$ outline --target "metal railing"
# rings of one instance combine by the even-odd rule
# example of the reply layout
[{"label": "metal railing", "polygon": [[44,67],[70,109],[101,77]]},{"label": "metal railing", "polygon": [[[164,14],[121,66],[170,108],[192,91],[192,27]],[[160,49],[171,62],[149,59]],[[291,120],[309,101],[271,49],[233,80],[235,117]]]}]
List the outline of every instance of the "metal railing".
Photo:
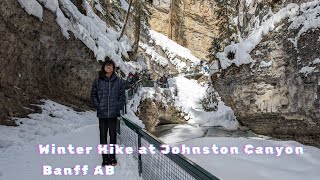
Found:
[{"label": "metal railing", "polygon": [[125,91],[126,98],[127,100],[131,100],[131,98],[132,98],[134,94],[138,92],[138,89],[142,87],[142,80],[138,80],[137,82],[130,84],[129,85],[129,89],[128,87]]},{"label": "metal railing", "polygon": [[142,80],[142,86],[145,87],[154,87],[155,85],[155,81],[149,80]]},{"label": "metal railing", "polygon": [[166,82],[156,82],[155,87],[165,88],[169,88],[169,83],[168,82],[164,83]]},{"label": "metal railing", "polygon": [[[128,101],[132,99],[135,93],[137,93],[140,87],[141,89],[142,85],[142,80],[138,80],[138,81],[132,84],[130,84],[130,87],[125,90],[126,102],[127,105]],[[126,104],[123,108],[123,112],[126,114],[127,113],[127,109]]]},{"label": "metal railing", "polygon": [[[119,139],[121,144],[127,147],[132,147],[133,151],[132,155],[138,162],[138,169],[139,174],[143,179],[148,180],[215,180],[219,180],[219,179],[187,158],[180,154],[171,154],[173,153],[165,154],[161,153],[161,147],[164,143],[128,119],[123,116],[119,117],[120,122],[117,129]],[[127,99],[131,99],[136,92],[138,91],[142,84],[140,80],[136,86],[132,86],[132,90],[128,89],[126,92]],[[140,147],[148,147],[152,144],[155,148],[155,152],[153,155],[152,153],[142,154],[138,151]],[[126,108],[124,112],[126,113]]]},{"label": "metal railing", "polygon": [[[218,178],[213,175],[190,160],[180,154],[165,154],[161,153],[162,148],[161,147],[164,143],[159,140],[151,134],[134,123],[128,119],[123,116],[119,118],[120,124],[118,131],[120,143],[121,144],[127,147],[133,147],[133,157],[138,160],[138,170],[139,174],[143,179],[148,180],[179,180],[183,179],[188,180],[218,180]],[[149,152],[145,154],[138,153],[139,147],[144,147],[148,148],[151,144],[155,147],[155,151],[154,155]]]},{"label": "metal railing", "polygon": [[184,71],[185,74],[197,74],[201,73],[202,67],[200,66],[194,66],[196,67],[192,67],[194,68],[187,71]]}]

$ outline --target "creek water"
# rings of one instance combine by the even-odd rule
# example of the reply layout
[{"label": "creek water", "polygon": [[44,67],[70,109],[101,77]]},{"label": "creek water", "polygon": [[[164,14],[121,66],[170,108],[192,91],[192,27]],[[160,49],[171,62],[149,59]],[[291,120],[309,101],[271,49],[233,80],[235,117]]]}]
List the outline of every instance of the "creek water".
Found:
[{"label": "creek water", "polygon": [[154,132],[152,133],[161,140],[164,140],[165,138],[170,139],[170,143],[174,143],[181,142],[196,138],[207,137],[231,137],[238,138],[236,137],[253,138],[260,138],[269,139],[269,137],[264,136],[256,134],[250,130],[251,129],[245,127],[241,127],[238,129],[234,130],[230,130],[223,127],[218,127],[214,126],[212,127],[204,126],[200,126],[192,124],[168,124],[164,125],[161,125],[156,127]]}]

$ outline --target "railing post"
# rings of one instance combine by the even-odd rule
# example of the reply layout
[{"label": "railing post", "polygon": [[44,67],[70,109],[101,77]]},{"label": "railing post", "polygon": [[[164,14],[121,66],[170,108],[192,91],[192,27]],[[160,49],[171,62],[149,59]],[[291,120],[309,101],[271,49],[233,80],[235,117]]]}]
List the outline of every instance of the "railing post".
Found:
[{"label": "railing post", "polygon": [[[139,175],[141,178],[142,170],[142,166],[141,153],[138,153],[138,164],[139,168],[138,166],[139,171]],[[141,136],[139,132],[138,134],[138,148],[142,147],[141,146]]]},{"label": "railing post", "polygon": [[128,97],[129,99],[128,94],[128,90],[125,91],[126,102],[124,106],[124,111],[126,115],[127,111],[127,107],[126,106],[128,102]]},{"label": "railing post", "polygon": [[[117,118],[117,131],[120,137],[121,134],[120,129],[121,117]],[[118,144],[119,144],[119,143],[118,142]]]},{"label": "railing post", "polygon": [[129,90],[131,90],[130,93],[130,99],[132,99],[134,92],[134,87]]},{"label": "railing post", "polygon": [[128,90],[125,91],[126,101],[127,101],[129,97],[128,92]]}]

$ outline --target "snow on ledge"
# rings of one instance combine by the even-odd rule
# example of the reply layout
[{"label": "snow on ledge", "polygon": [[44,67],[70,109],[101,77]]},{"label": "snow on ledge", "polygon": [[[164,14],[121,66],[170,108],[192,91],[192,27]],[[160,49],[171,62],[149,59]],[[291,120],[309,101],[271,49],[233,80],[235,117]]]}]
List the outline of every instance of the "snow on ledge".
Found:
[{"label": "snow on ledge", "polygon": [[124,36],[118,41],[117,39],[120,33],[107,26],[107,24],[96,15],[86,0],[84,4],[87,16],[78,11],[77,7],[69,0],[18,0],[23,8],[27,11],[27,13],[35,16],[42,20],[43,10],[41,4],[55,15],[56,21],[60,27],[63,35],[69,40],[70,34],[68,33],[73,32],[74,36],[83,42],[89,49],[93,51],[97,61],[104,61],[106,57],[108,57],[114,60],[117,66],[126,74],[140,70],[144,69],[146,65],[140,62],[123,62],[122,56],[129,58],[127,52],[132,50],[132,44],[128,38]]},{"label": "snow on ledge", "polygon": [[[216,57],[219,59],[222,69],[225,69],[234,64],[238,66],[245,64],[255,63],[255,60],[251,59],[250,52],[259,44],[262,39],[262,37],[271,31],[275,30],[275,24],[280,22],[285,18],[289,17],[289,18],[297,15],[299,11],[299,6],[296,4],[289,4],[284,8],[280,10],[275,14],[270,10],[268,14],[264,17],[271,17],[267,19],[264,19],[264,22],[248,36],[248,38],[238,43],[229,45],[230,46],[225,47],[224,51],[222,52],[217,53]],[[231,52],[235,53],[235,56],[233,60],[228,59],[228,54]]]},{"label": "snow on ledge", "polygon": [[106,13],[103,9],[99,1],[100,0],[95,0],[96,4],[95,7],[101,14],[106,15]]},{"label": "snow on ledge", "polygon": [[316,64],[320,64],[320,58],[317,58],[311,63],[315,65]]},{"label": "snow on ledge", "polygon": [[151,56],[151,60],[156,62],[159,65],[163,67],[167,67],[169,62],[168,61],[167,59],[158,54],[154,48],[155,47],[151,47],[146,44],[140,42],[139,45],[142,49],[144,49],[147,54]]},{"label": "snow on ledge", "polygon": [[267,68],[272,66],[272,61],[267,62],[265,61],[261,61],[259,67],[262,68]]},{"label": "snow on ledge", "polygon": [[314,72],[318,72],[314,69],[316,69],[316,67],[304,66],[306,67],[302,67],[300,71],[298,72],[304,74],[306,76],[307,76],[312,73]]},{"label": "snow on ledge", "polygon": [[[255,60],[251,59],[250,53],[262,39],[262,37],[275,29],[275,25],[283,20],[283,19],[288,18],[288,22],[291,23],[288,29],[300,29],[296,37],[289,40],[297,47],[298,41],[301,35],[311,29],[320,28],[320,18],[319,14],[320,10],[320,0],[316,0],[311,2],[303,3],[299,6],[298,4],[293,3],[289,4],[284,8],[280,10],[275,14],[270,10],[268,14],[263,18],[264,22],[249,35],[248,38],[243,40],[238,43],[229,45],[230,46],[225,47],[224,51],[217,53],[216,57],[219,59],[222,69],[225,69],[234,64],[238,66],[245,64],[255,63]],[[235,52],[235,58],[231,60],[227,57],[230,52]],[[270,17],[267,20],[266,17]]]},{"label": "snow on ledge", "polygon": [[319,15],[320,9],[320,1],[318,0],[310,2],[300,4],[300,9],[301,13],[299,16],[293,17],[289,19],[289,22],[292,22],[290,26],[289,25],[289,29],[296,29],[300,28],[300,29],[296,37],[294,38],[293,43],[296,48],[298,44],[298,41],[301,35],[309,30],[309,29],[318,28],[320,27],[320,19]]},{"label": "snow on ledge", "polygon": [[120,0],[121,6],[122,9],[126,11],[128,10],[129,6],[128,2],[125,0]]},{"label": "snow on ledge", "polygon": [[155,43],[157,45],[161,46],[162,48],[166,53],[169,59],[173,64],[177,66],[178,69],[181,69],[186,66],[175,56],[177,55],[191,62],[195,65],[200,63],[200,60],[193,55],[192,54],[190,50],[178,44],[174,41],[173,41],[166,36],[160,33],[153,30],[149,30],[149,33],[152,39]]},{"label": "snow on ledge", "polygon": [[21,7],[25,9],[26,12],[30,15],[32,15],[38,18],[42,21],[43,19],[42,20],[43,14],[43,9],[41,5],[35,0],[18,0],[19,4],[20,2]]}]

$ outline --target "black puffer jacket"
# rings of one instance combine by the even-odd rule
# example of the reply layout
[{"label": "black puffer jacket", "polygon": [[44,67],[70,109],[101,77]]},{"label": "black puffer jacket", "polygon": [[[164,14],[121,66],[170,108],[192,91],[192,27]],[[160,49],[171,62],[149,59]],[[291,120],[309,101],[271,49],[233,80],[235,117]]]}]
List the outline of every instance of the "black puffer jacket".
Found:
[{"label": "black puffer jacket", "polygon": [[120,115],[120,111],[123,107],[125,104],[125,89],[123,81],[122,81],[114,72],[110,78],[110,79],[106,77],[106,75],[102,73],[100,73],[99,78],[95,80],[92,86],[91,95],[91,100],[94,106],[97,110],[97,114],[98,118],[112,118],[119,117]]}]

